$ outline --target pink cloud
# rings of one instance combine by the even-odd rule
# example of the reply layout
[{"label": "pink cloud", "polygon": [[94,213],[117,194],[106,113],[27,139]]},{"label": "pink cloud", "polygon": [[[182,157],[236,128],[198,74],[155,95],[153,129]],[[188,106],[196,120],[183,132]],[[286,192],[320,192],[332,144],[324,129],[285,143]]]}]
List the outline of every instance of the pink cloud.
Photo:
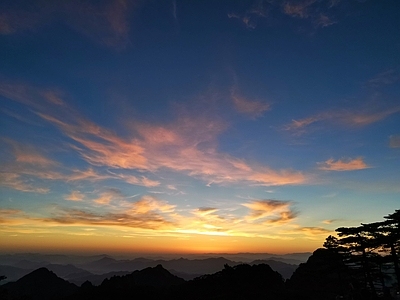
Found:
[{"label": "pink cloud", "polygon": [[321,166],[319,168],[320,170],[333,171],[347,171],[360,170],[368,168],[370,168],[363,160],[360,156],[359,158],[353,159],[342,159],[335,161],[332,158],[324,162],[320,163],[317,163]]},{"label": "pink cloud", "polygon": [[[33,107],[37,110],[36,114],[44,120],[59,128],[63,133],[75,142],[71,147],[78,152],[89,163],[95,166],[106,166],[118,169],[155,172],[160,170],[167,169],[179,172],[211,182],[220,184],[224,183],[245,182],[252,184],[271,185],[302,184],[308,179],[300,172],[289,170],[273,170],[267,167],[256,164],[250,164],[243,160],[218,151],[218,137],[226,128],[226,124],[219,119],[206,116],[181,113],[179,118],[174,122],[164,125],[159,124],[155,125],[136,122],[127,127],[132,130],[130,137],[124,138],[119,137],[116,133],[106,129],[86,119],[73,109],[64,105],[60,106],[59,103],[64,103],[62,99],[49,101],[41,90],[30,87],[7,85],[1,91],[5,96]],[[159,183],[148,178],[123,175],[98,175],[92,168],[85,171],[74,171],[66,180],[73,181],[81,179],[90,180],[97,180],[109,178],[119,178],[131,183],[146,186],[155,186]],[[54,171],[46,170],[38,175],[46,178],[60,179],[64,176]],[[36,95],[35,100],[31,100],[32,95]],[[47,97],[50,92],[46,90]]]},{"label": "pink cloud", "polygon": [[254,101],[246,99],[238,94],[237,92],[233,91],[232,91],[231,95],[235,108],[238,112],[249,116],[253,118],[259,117],[266,111],[270,109],[270,104],[259,101]]},{"label": "pink cloud", "polygon": [[10,139],[3,139],[12,146],[16,162],[20,163],[33,165],[45,167],[53,166],[57,166],[58,163],[46,157],[42,154],[32,147],[22,144]]}]

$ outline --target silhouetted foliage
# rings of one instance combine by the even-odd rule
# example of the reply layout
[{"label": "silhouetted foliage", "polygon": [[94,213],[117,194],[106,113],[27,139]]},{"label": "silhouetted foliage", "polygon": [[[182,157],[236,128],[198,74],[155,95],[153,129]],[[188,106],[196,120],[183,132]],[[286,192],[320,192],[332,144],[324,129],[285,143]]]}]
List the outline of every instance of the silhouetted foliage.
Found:
[{"label": "silhouetted foliage", "polygon": [[399,261],[400,239],[400,210],[396,210],[394,213],[384,217],[386,220],[379,222],[365,224],[355,227],[342,227],[335,230],[338,234],[339,238],[328,236],[324,244],[325,249],[332,251],[340,256],[342,261],[347,267],[353,282],[360,286],[360,291],[365,299],[372,298],[378,298],[378,294],[384,294],[389,295],[388,291],[391,287],[386,286],[386,281],[390,275],[390,268],[394,269],[397,281],[397,290],[400,278]]}]

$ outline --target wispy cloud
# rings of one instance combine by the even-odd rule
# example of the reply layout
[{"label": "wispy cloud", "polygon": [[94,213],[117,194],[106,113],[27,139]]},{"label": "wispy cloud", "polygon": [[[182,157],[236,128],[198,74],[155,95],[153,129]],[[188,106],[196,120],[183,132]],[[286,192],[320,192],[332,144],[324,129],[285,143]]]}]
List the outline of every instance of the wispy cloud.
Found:
[{"label": "wispy cloud", "polygon": [[307,18],[310,16],[309,7],[317,1],[315,0],[306,0],[306,1],[286,2],[283,5],[283,9],[285,14],[292,16],[292,17]]},{"label": "wispy cloud", "polygon": [[367,85],[372,86],[370,87],[376,88],[388,85],[390,85],[398,81],[400,77],[399,76],[395,69],[390,69],[376,75],[375,77],[368,80]]},{"label": "wispy cloud", "polygon": [[264,102],[258,101],[249,100],[245,98],[238,94],[238,92],[234,90],[232,90],[231,95],[235,108],[238,112],[250,116],[248,117],[256,118],[261,116],[264,112],[269,110],[270,108],[270,104]]},{"label": "wispy cloud", "polygon": [[297,135],[303,134],[307,132],[307,127],[318,122],[319,123],[327,123],[325,122],[340,124],[347,126],[358,127],[366,126],[383,120],[393,114],[400,112],[400,106],[396,106],[386,109],[374,109],[370,108],[359,111],[344,110],[336,111],[329,111],[325,112],[301,119],[297,120],[292,120],[291,123],[284,126],[283,129],[290,131]]},{"label": "wispy cloud", "polygon": [[80,193],[82,192],[77,191],[73,191],[68,195],[66,195],[65,200],[76,201],[82,201],[84,198],[84,194]]},{"label": "wispy cloud", "polygon": [[[167,169],[179,172],[217,184],[240,182],[263,185],[276,185],[299,184],[306,182],[306,176],[300,172],[291,170],[274,170],[266,166],[255,164],[250,165],[246,161],[218,151],[218,137],[226,128],[226,123],[217,118],[206,116],[183,113],[177,120],[169,124],[159,125],[136,122],[128,126],[132,135],[128,138],[121,138],[114,133],[86,119],[70,107],[60,106],[51,100],[53,106],[49,105],[48,95],[45,99],[40,89],[18,85],[0,85],[0,93],[9,98],[30,106],[37,110],[36,114],[44,120],[59,128],[63,133],[74,141],[71,148],[79,153],[89,163],[95,166],[105,166],[119,169],[156,172],[163,169]],[[115,172],[103,176],[110,177],[115,176],[134,184],[149,186],[155,186],[159,183],[146,177],[119,175]],[[267,104],[241,102],[243,107],[250,104],[251,108],[247,108],[246,112],[254,114],[267,109]],[[68,180],[78,180],[80,174],[87,179],[91,178],[95,181],[98,177],[91,168],[85,173],[74,172]],[[46,172],[46,176],[50,177],[58,174]],[[32,100],[32,94],[37,96]],[[93,174],[86,174],[91,170]]]},{"label": "wispy cloud", "polygon": [[400,135],[393,135],[389,137],[389,146],[392,148],[400,148]]},{"label": "wispy cloud", "polygon": [[333,231],[322,227],[306,227],[296,226],[296,227],[290,230],[281,231],[283,232],[281,233],[290,234],[301,235],[305,235],[311,238],[318,236],[325,236],[332,232]]},{"label": "wispy cloud", "polygon": [[338,5],[339,1],[331,1],[331,3],[321,3],[321,1],[313,0],[303,0],[299,1],[285,1],[282,5],[283,13],[292,17],[303,19],[308,19],[317,27],[325,27],[330,26],[336,23],[338,23],[328,16],[328,11],[335,6]]},{"label": "wispy cloud", "polygon": [[247,217],[249,220],[254,221],[261,219],[267,223],[286,223],[294,219],[297,214],[293,211],[291,209],[292,202],[288,201],[272,200],[255,200],[248,203],[243,203],[242,205],[250,209],[250,213]]},{"label": "wispy cloud", "polygon": [[13,150],[16,162],[20,163],[33,165],[45,167],[57,166],[58,163],[46,157],[31,146],[25,145],[22,144],[10,139],[2,139],[4,140],[13,147]]},{"label": "wispy cloud", "polygon": [[1,172],[0,175],[0,185],[13,189],[20,191],[27,192],[39,193],[44,194],[49,192],[49,189],[44,187],[40,187],[34,186],[26,180],[20,175],[15,173],[5,172]]},{"label": "wispy cloud", "polygon": [[363,160],[363,158],[359,157],[360,158],[350,159],[351,158],[345,159],[340,159],[336,161],[335,160],[331,158],[324,162],[318,163],[319,167],[320,170],[333,171],[347,171],[360,170],[368,168],[370,168]]},{"label": "wispy cloud", "polygon": [[269,7],[268,9],[267,5],[269,5],[263,1],[257,1],[243,13],[238,13],[230,12],[227,14],[228,18],[232,18],[237,19],[243,23],[247,29],[254,29],[257,27],[258,19],[267,17]]}]

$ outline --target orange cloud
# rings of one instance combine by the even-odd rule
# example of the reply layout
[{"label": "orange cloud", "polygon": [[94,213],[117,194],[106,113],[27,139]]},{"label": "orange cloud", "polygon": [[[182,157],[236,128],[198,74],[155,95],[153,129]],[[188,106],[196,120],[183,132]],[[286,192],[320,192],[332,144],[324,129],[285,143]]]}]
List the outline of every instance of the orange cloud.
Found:
[{"label": "orange cloud", "polygon": [[66,200],[75,201],[82,201],[84,199],[84,195],[78,191],[72,191],[71,194],[67,195],[64,199]]},{"label": "orange cloud", "polygon": [[324,162],[320,163],[317,163],[320,165],[319,169],[321,170],[334,171],[348,171],[359,170],[369,168],[369,166],[365,163],[361,157],[360,158],[352,159],[343,159],[335,161],[332,158]]},{"label": "orange cloud", "polygon": [[265,219],[266,223],[284,223],[290,221],[296,217],[296,213],[290,210],[291,202],[287,201],[271,200],[256,200],[249,203],[241,204],[250,209],[250,214],[246,217],[251,221],[255,221],[261,219]]},{"label": "orange cloud", "polygon": [[144,196],[138,201],[133,203],[130,209],[130,212],[136,214],[146,214],[152,212],[170,213],[174,211],[175,207],[175,205],[171,205],[164,201],[158,200],[157,198],[150,196]]},{"label": "orange cloud", "polygon": [[201,217],[203,216],[207,216],[207,215],[215,213],[218,209],[210,207],[201,207],[199,208],[198,208],[192,212],[193,214]]},{"label": "orange cloud", "polygon": [[342,119],[343,122],[358,126],[363,126],[371,124],[380,121],[393,114],[396,113],[400,112],[400,106],[396,107],[380,111],[365,113],[355,113],[351,112],[343,114]]},{"label": "orange cloud", "polygon": [[283,234],[288,234],[293,235],[291,234],[300,235],[305,235],[311,238],[315,237],[316,236],[325,236],[332,232],[332,230],[329,230],[325,228],[319,227],[303,227],[297,226],[293,229],[287,230],[282,231]]}]

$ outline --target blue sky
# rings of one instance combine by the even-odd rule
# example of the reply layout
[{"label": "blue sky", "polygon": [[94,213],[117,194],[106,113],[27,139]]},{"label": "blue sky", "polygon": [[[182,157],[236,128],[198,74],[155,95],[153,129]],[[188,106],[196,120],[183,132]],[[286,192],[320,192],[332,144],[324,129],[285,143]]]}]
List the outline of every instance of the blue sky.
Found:
[{"label": "blue sky", "polygon": [[4,252],[38,251],[125,252],[290,252],[315,250],[338,227],[376,221],[399,208],[400,178],[400,38],[398,34],[400,5],[397,1],[318,0],[200,1],[77,1],[3,1],[0,5],[0,141],[1,145],[0,216],[0,250]]}]

